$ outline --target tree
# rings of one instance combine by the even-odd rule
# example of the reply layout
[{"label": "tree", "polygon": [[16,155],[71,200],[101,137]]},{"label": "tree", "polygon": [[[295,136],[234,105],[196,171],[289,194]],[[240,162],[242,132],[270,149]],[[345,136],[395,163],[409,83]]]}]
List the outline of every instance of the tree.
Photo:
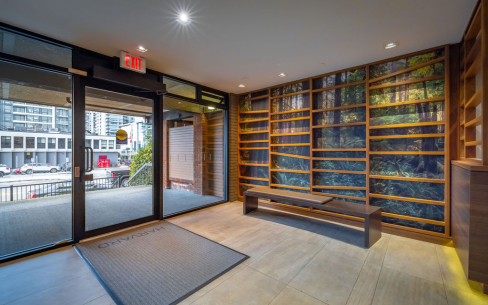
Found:
[{"label": "tree", "polygon": [[151,137],[150,136],[146,136],[147,145],[144,147],[139,149],[134,157],[130,166],[130,175],[131,177],[141,168],[146,164],[152,162],[153,145],[153,141]]}]

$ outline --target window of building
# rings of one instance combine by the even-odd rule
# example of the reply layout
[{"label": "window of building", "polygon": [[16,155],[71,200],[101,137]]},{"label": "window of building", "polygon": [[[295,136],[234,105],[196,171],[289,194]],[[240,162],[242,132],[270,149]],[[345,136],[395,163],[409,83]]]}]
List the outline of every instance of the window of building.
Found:
[{"label": "window of building", "polygon": [[38,149],[42,149],[46,148],[46,138],[40,137],[38,137],[37,140],[37,147]]},{"label": "window of building", "polygon": [[26,148],[36,149],[35,148],[35,137],[26,137]]},{"label": "window of building", "polygon": [[14,148],[23,148],[24,144],[23,146],[23,137],[14,137]]},{"label": "window of building", "polygon": [[85,147],[91,147],[91,139],[85,139]]},{"label": "window of building", "polygon": [[177,95],[193,99],[196,99],[196,87],[190,84],[184,83],[180,81],[163,76],[163,82],[166,86],[168,93]]},{"label": "window of building", "polygon": [[56,147],[56,139],[54,138],[48,138],[48,148],[51,149],[55,149]]},{"label": "window of building", "polygon": [[101,140],[101,149],[107,149],[107,140]]},{"label": "window of building", "polygon": [[14,123],[14,127],[21,127],[25,128],[26,127],[25,123]]},{"label": "window of building", "polygon": [[72,139],[68,139],[68,149],[71,149],[72,147]]},{"label": "window of building", "polygon": [[14,115],[13,119],[16,120],[21,121],[25,121],[25,116],[23,115]]},{"label": "window of building", "polygon": [[12,111],[17,112],[24,113],[26,112],[25,107],[15,107],[14,105],[14,110]]},{"label": "window of building", "polygon": [[99,149],[99,141],[101,140],[93,140],[93,148],[95,149]]},{"label": "window of building", "polygon": [[114,149],[114,140],[109,140],[109,149]]},{"label": "window of building", "polygon": [[65,149],[66,140],[63,138],[59,138],[58,141],[58,149]]},{"label": "window of building", "polygon": [[12,113],[13,109],[13,106],[9,105],[5,105],[4,108],[5,113]]},{"label": "window of building", "polygon": [[1,136],[1,148],[11,148],[11,137],[9,136]]}]

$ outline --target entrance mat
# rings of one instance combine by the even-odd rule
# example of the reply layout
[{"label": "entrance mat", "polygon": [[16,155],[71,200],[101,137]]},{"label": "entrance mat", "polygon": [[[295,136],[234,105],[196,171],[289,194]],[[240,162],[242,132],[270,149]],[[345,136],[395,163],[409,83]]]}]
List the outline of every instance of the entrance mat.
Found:
[{"label": "entrance mat", "polygon": [[98,239],[77,244],[75,248],[90,266],[102,284],[117,304],[176,304],[243,261],[249,257],[166,221],[157,223]]}]

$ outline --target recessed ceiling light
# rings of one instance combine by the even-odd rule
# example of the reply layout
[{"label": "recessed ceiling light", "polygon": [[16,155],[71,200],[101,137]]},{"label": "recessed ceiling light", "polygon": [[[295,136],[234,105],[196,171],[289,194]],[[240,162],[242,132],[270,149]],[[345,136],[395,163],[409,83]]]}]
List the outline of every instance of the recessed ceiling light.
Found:
[{"label": "recessed ceiling light", "polygon": [[184,24],[188,24],[191,20],[188,15],[188,14],[183,12],[179,14],[177,19],[180,23]]},{"label": "recessed ceiling light", "polygon": [[277,76],[282,77],[284,77],[288,75],[284,73],[281,73]]},{"label": "recessed ceiling light", "polygon": [[215,107],[208,106],[208,109],[211,110],[215,109]]},{"label": "recessed ceiling light", "polygon": [[386,49],[394,48],[394,47],[398,46],[398,41],[396,41],[394,42],[385,44],[384,47]]},{"label": "recessed ceiling light", "polygon": [[139,46],[137,49],[138,51],[143,52],[147,52],[148,50],[149,49],[142,47],[144,46]]},{"label": "recessed ceiling light", "polygon": [[239,86],[240,88],[244,88],[246,86],[244,84],[240,84]]}]

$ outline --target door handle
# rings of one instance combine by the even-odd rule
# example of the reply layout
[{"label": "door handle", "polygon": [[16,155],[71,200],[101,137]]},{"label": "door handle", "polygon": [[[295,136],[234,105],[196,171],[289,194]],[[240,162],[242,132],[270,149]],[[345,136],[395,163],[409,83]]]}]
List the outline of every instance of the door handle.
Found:
[{"label": "door handle", "polygon": [[94,167],[93,157],[94,159],[93,153],[93,149],[90,147],[84,147],[85,151],[89,152],[87,154],[89,161],[88,168],[85,168],[85,173],[87,173],[93,171]]}]

